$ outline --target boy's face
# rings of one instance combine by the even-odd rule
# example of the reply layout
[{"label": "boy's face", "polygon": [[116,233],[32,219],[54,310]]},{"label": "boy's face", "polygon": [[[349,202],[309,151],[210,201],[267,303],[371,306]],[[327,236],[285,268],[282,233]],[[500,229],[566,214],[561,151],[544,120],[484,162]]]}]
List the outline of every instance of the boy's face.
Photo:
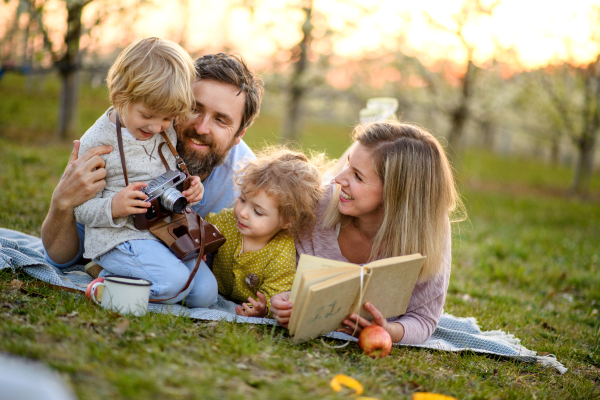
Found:
[{"label": "boy's face", "polygon": [[136,139],[144,141],[149,139],[155,134],[165,130],[171,126],[174,116],[163,113],[156,112],[148,108],[141,103],[137,102],[131,104],[127,107],[125,115],[120,115],[121,122]]},{"label": "boy's face", "polygon": [[234,210],[238,230],[243,236],[252,238],[254,243],[261,243],[265,245],[281,230],[289,228],[289,224],[282,223],[278,210],[278,204],[277,200],[270,196],[263,190],[259,190],[250,194],[242,192],[235,205]]}]

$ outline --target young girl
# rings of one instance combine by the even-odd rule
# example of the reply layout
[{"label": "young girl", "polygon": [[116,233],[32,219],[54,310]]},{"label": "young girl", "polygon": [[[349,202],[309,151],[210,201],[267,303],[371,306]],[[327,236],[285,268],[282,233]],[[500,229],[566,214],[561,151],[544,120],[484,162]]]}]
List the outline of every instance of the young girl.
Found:
[{"label": "young girl", "polygon": [[225,209],[220,212],[207,215],[206,220],[218,227],[227,240],[214,257],[213,272],[217,280],[219,293],[235,301],[248,301],[251,306],[245,303],[235,308],[238,315],[257,317],[267,316],[271,296],[291,289],[295,273],[296,255],[293,237],[302,232],[309,232],[314,226],[316,220],[314,210],[322,194],[321,174],[323,156],[310,160],[303,154],[284,149],[269,150],[239,171],[236,181],[241,193],[233,209]]},{"label": "young girl", "polygon": [[[148,230],[138,230],[134,227],[132,214],[144,214],[150,204],[143,200],[147,197],[141,190],[148,182],[167,171],[158,152],[164,140],[160,132],[164,132],[174,146],[177,138],[172,124],[175,117],[184,117],[192,110],[194,103],[192,85],[195,79],[194,63],[188,53],[175,43],[155,38],[147,38],[130,45],[120,54],[110,70],[107,79],[112,106],[81,138],[79,155],[97,145],[111,145],[114,151],[102,157],[106,163],[106,187],[94,197],[74,210],[77,221],[85,224],[85,258],[91,259],[105,269],[99,275],[115,274],[148,279],[152,284],[150,297],[156,299],[169,299],[175,297],[170,302],[180,301],[185,297],[187,305],[194,307],[205,307],[216,301],[217,291],[216,280],[206,265],[202,265],[187,290],[177,295],[188,279],[196,260],[182,262]],[[189,203],[202,200],[203,190],[199,177],[193,177],[192,186],[183,193]],[[126,187],[116,131],[117,117],[121,125],[123,147],[129,180],[133,182]],[[175,159],[166,145],[161,152],[172,170],[176,169]]]}]

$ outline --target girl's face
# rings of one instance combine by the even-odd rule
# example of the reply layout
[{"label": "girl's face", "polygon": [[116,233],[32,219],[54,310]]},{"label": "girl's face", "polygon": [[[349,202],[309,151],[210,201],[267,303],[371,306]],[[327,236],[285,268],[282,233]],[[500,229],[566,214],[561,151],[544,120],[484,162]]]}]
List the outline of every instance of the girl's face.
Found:
[{"label": "girl's face", "polygon": [[173,120],[173,116],[163,113],[154,111],[146,107],[141,102],[131,104],[127,107],[125,115],[119,115],[122,125],[126,127],[135,138],[142,141],[150,139],[155,134],[168,129],[171,125]]},{"label": "girl's face", "polygon": [[376,220],[380,220],[383,216],[383,185],[374,168],[372,162],[371,152],[359,143],[348,157],[348,165],[335,178],[336,183],[341,186],[341,192],[339,198],[338,208],[341,213],[345,215]]},{"label": "girl's face", "polygon": [[235,217],[238,223],[237,227],[239,232],[245,237],[250,237],[259,242],[268,243],[280,230],[289,228],[289,224],[283,224],[278,211],[278,201],[269,195],[263,190],[259,190],[250,194],[242,192],[235,205],[234,210]]}]

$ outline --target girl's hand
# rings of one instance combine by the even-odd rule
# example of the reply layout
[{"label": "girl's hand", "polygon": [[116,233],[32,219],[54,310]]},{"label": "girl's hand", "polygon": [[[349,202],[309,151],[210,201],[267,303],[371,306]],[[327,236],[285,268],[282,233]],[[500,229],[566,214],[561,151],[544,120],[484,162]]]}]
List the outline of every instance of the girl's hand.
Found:
[{"label": "girl's hand", "polygon": [[144,201],[147,197],[143,192],[139,191],[142,188],[147,186],[147,183],[143,182],[135,182],[118,192],[113,198],[111,202],[111,210],[113,219],[121,217],[126,217],[132,214],[141,214],[146,213],[147,209],[152,205],[148,202]]},{"label": "girl's hand", "polygon": [[204,188],[199,177],[197,176],[190,176],[190,187],[186,190],[181,193],[188,199],[188,203],[193,203],[201,201],[203,197],[204,192]]},{"label": "girl's hand", "polygon": [[279,324],[285,328],[288,328],[288,326],[293,306],[292,302],[289,302],[290,292],[285,292],[277,294],[271,297],[271,305],[270,310],[273,315],[275,319]]},{"label": "girl's hand", "polygon": [[251,297],[248,298],[248,300],[252,305],[252,309],[246,304],[248,303],[243,303],[242,306],[237,306],[235,309],[237,315],[251,317],[258,317],[260,318],[266,316],[268,312],[267,307],[267,301],[265,297],[261,292],[257,292],[258,302]]},{"label": "girl's hand", "polygon": [[393,323],[389,324],[376,307],[370,303],[365,303],[364,308],[372,314],[373,318],[371,322],[353,313],[349,315],[349,317],[343,320],[342,324],[346,327],[337,330],[341,332],[358,337],[364,327],[374,324],[381,326],[390,334],[393,344],[398,342],[404,337],[404,326],[400,323]]}]

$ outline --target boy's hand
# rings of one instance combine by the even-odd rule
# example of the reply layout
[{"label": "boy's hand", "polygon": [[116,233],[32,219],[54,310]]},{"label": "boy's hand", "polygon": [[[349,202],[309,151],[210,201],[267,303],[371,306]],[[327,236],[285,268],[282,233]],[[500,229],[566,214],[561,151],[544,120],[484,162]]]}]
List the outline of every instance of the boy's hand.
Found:
[{"label": "boy's hand", "polygon": [[258,317],[260,318],[266,316],[268,312],[267,306],[267,302],[265,296],[261,292],[257,292],[258,302],[249,296],[248,300],[252,305],[252,309],[246,304],[248,303],[243,303],[242,306],[237,306],[235,309],[237,315],[251,317]]},{"label": "boy's hand", "polygon": [[201,201],[203,197],[204,192],[204,188],[199,177],[197,176],[190,176],[190,187],[186,190],[181,193],[187,198],[188,203],[192,203]]},{"label": "boy's hand", "polygon": [[138,190],[148,185],[144,182],[135,182],[118,192],[113,198],[111,204],[112,215],[113,219],[121,217],[126,217],[132,214],[141,214],[146,213],[147,210],[152,204],[143,200],[148,197],[142,192]]}]

